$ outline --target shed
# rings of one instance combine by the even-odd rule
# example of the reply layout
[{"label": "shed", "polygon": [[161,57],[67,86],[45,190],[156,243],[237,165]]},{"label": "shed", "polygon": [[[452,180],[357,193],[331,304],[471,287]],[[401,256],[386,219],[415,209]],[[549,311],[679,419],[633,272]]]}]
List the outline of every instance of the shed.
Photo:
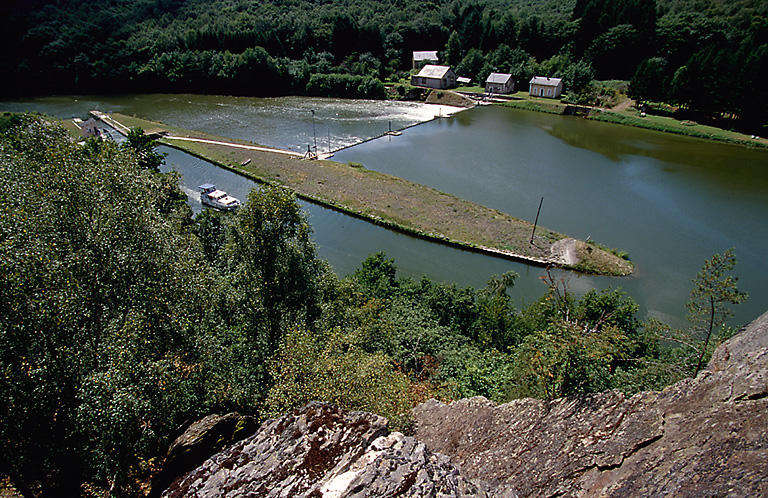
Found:
[{"label": "shed", "polygon": [[456,82],[457,80],[457,84],[464,86],[467,86],[471,84],[471,78],[465,77],[457,77]]},{"label": "shed", "polygon": [[563,84],[561,78],[554,78],[535,76],[529,81],[529,95],[534,96],[557,98],[561,95],[563,88]]},{"label": "shed", "polygon": [[486,80],[485,84],[486,92],[498,94],[506,94],[514,92],[514,80],[511,74],[503,73],[491,73]]},{"label": "shed", "polygon": [[431,65],[425,65],[418,74],[412,76],[411,85],[440,89],[452,88],[456,86],[457,77],[453,70],[449,66]]},{"label": "shed", "polygon": [[413,51],[412,61],[413,65],[413,69],[420,69],[421,65],[425,64],[429,64],[438,63],[439,61],[438,55],[437,51]]}]

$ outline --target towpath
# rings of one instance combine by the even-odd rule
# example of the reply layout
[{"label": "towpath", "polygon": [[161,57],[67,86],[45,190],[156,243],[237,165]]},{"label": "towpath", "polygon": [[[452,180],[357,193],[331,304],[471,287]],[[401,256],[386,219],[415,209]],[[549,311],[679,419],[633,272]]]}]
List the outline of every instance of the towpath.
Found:
[{"label": "towpath", "polygon": [[166,135],[163,139],[170,140],[177,140],[211,144],[244,149],[282,154],[297,157],[303,157],[303,155],[296,152],[279,149],[257,146],[253,146],[223,141],[205,139],[186,137],[182,137],[170,135]]}]

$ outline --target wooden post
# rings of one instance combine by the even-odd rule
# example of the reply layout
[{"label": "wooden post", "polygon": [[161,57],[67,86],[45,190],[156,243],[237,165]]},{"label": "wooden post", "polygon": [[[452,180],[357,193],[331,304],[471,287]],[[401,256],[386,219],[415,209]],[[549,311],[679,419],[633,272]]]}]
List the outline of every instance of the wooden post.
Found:
[{"label": "wooden post", "polygon": [[311,109],[312,117],[313,132],[314,144],[314,149],[315,155],[317,158],[317,142],[315,124],[315,111]]},{"label": "wooden post", "polygon": [[541,208],[543,201],[543,197],[542,195],[540,202],[537,212],[533,229],[530,241],[531,244],[533,244],[533,241],[536,228]]}]

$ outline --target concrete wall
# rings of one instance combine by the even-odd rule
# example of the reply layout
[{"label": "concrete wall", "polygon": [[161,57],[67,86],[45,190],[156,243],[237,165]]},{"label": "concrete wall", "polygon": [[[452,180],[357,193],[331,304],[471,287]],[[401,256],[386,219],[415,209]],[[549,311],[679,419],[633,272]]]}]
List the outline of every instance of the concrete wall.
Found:
[{"label": "concrete wall", "polygon": [[508,84],[494,83],[486,83],[486,92],[497,94],[504,94],[511,93],[514,89],[514,84],[511,80]]},{"label": "concrete wall", "polygon": [[534,84],[530,84],[529,95],[542,97],[557,98],[561,95],[563,86],[561,81],[556,87],[543,85]]}]

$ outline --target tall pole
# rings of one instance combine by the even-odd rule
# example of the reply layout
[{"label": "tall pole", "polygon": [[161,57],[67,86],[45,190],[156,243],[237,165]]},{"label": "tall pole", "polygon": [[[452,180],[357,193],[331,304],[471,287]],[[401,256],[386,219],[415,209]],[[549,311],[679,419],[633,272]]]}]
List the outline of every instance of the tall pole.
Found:
[{"label": "tall pole", "polygon": [[316,137],[315,118],[315,111],[311,109],[312,117],[313,130],[314,148],[315,155],[317,158],[317,141]]},{"label": "tall pole", "polygon": [[540,202],[537,212],[530,241],[531,244],[533,244],[533,241],[536,228],[539,216],[543,201],[543,197],[542,195]]}]

